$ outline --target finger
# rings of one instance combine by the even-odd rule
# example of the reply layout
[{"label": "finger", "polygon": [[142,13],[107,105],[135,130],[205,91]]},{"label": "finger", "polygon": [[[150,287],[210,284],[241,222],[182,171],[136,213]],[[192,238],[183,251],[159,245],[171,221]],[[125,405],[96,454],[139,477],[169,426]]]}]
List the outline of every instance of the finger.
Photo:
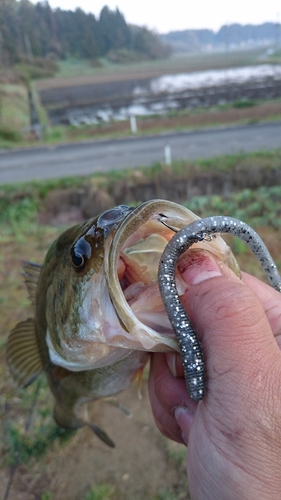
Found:
[{"label": "finger", "polygon": [[242,276],[244,283],[252,289],[258,297],[262,304],[266,315],[280,348],[281,348],[281,294],[270,286],[262,282],[256,278],[244,272],[243,271]]},{"label": "finger", "polygon": [[171,373],[168,367],[165,355],[160,353],[154,353],[151,357],[151,363],[148,387],[154,417],[158,427],[165,436],[179,442],[183,442],[181,431],[174,417],[175,408],[180,407],[184,407],[189,410],[190,420],[190,426],[192,421],[194,412],[196,408],[196,403],[191,400],[186,390],[185,382],[183,378],[175,378]]},{"label": "finger", "polygon": [[172,375],[175,377],[183,378],[184,377],[184,373],[182,359],[180,354],[175,352],[168,352],[170,353],[166,353],[166,359],[168,367]]}]

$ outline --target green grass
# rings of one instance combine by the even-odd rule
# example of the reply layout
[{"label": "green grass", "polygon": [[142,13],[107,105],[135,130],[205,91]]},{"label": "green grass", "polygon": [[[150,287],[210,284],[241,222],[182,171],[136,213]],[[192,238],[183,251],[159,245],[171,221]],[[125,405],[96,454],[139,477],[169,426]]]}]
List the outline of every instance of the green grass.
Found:
[{"label": "green grass", "polygon": [[252,107],[256,105],[256,101],[248,99],[241,99],[239,100],[238,100],[233,103],[233,107],[236,108],[240,109],[245,108]]},{"label": "green grass", "polygon": [[[192,198],[186,205],[191,210],[201,217],[205,217],[210,215],[221,214],[232,216],[248,223],[255,227],[269,227],[281,229],[281,186],[273,186],[271,187],[261,187],[256,190],[245,189],[237,193],[234,193],[228,196],[213,195],[207,196],[201,196]],[[239,246],[240,254],[243,250]]]},{"label": "green grass", "polygon": [[[27,91],[24,85],[16,84],[0,84],[0,130],[9,130],[18,132],[21,132],[22,128],[29,126],[29,108]],[[0,140],[5,138],[0,132]]]},{"label": "green grass", "polygon": [[53,493],[49,492],[43,492],[41,495],[40,500],[52,500],[53,497]]},{"label": "green grass", "polygon": [[105,484],[101,484],[99,485],[93,486],[86,494],[83,498],[82,500],[111,500],[114,498],[118,499],[115,495],[115,491],[113,487],[109,485]]},{"label": "green grass", "polygon": [[174,72],[201,71],[211,69],[218,69],[248,65],[249,64],[256,64],[264,50],[262,49],[237,51],[206,53],[199,52],[190,54],[176,54],[166,59],[149,61],[137,61],[130,64],[116,64],[111,62],[106,59],[99,59],[99,66],[96,61],[93,62],[86,60],[67,59],[59,62],[59,70],[55,73],[55,78],[67,78],[81,76],[100,75],[114,73],[126,74],[141,73],[152,71],[166,72],[170,73]]},{"label": "green grass", "polygon": [[104,66],[102,59],[100,62],[100,66],[96,67],[91,61],[72,58],[67,59],[63,60],[58,63],[59,68],[54,77],[57,78],[66,78],[80,76],[84,76],[95,75],[100,68]]},{"label": "green grass", "polygon": [[272,54],[264,58],[263,58],[265,62],[275,64],[280,64],[281,62],[281,48],[275,50]]},{"label": "green grass", "polygon": [[[45,378],[40,377],[40,379],[29,387],[23,390],[19,390],[17,395],[20,403],[21,418],[6,418],[1,431],[1,456],[1,461],[4,465],[21,464],[37,459],[44,455],[49,448],[57,441],[62,445],[67,442],[75,435],[75,431],[71,431],[63,429],[56,425],[53,418],[53,400]],[[31,408],[36,400],[36,406],[33,414]],[[9,400],[9,395],[7,395],[7,403]]]}]

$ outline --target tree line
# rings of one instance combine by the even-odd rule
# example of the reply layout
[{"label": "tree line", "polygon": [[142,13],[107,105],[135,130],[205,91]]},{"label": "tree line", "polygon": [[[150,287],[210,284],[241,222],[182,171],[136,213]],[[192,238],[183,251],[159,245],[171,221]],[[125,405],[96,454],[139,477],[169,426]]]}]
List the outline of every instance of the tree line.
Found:
[{"label": "tree line", "polygon": [[163,42],[170,43],[175,50],[187,50],[191,51],[209,47],[217,48],[229,46],[252,45],[264,44],[269,43],[277,45],[281,45],[281,36],[280,23],[267,22],[259,25],[248,24],[244,25],[236,23],[222,26],[217,32],[210,29],[205,29],[174,31],[168,33],[160,36]]},{"label": "tree line", "polygon": [[111,52],[122,50],[132,51],[146,58],[160,58],[168,56],[170,52],[170,47],[162,42],[157,35],[144,27],[132,26],[127,24],[123,15],[117,7],[115,11],[110,10],[107,6],[103,7],[98,18],[93,14],[84,12],[80,7],[74,11],[57,9],[52,9],[46,0],[34,4],[27,0],[0,0],[0,62],[5,65],[10,65],[18,62],[25,57],[47,57],[60,59],[71,57],[90,59],[95,59],[106,56]]}]

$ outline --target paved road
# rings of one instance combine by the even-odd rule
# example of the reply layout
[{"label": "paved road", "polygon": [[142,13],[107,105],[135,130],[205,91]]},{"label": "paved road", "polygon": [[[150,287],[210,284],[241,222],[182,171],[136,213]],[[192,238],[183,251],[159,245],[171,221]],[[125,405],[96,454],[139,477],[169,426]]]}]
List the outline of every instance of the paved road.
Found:
[{"label": "paved road", "polygon": [[44,179],[74,175],[85,175],[97,172],[103,172],[130,167],[149,166],[155,162],[164,160],[164,149],[167,144],[171,146],[172,160],[208,158],[219,155],[270,149],[281,147],[281,122],[274,122],[245,126],[209,129],[202,129],[198,131],[164,134],[146,137],[134,137],[111,140],[97,140],[92,142],[64,145],[53,147],[16,150],[0,153],[0,184],[27,181],[34,179]]}]

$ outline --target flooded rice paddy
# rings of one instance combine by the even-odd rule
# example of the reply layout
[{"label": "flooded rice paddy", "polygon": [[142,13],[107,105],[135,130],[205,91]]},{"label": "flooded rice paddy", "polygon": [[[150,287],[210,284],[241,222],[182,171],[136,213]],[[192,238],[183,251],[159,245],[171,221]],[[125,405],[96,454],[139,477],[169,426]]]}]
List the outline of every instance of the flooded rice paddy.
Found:
[{"label": "flooded rice paddy", "polygon": [[132,79],[124,81],[117,81],[87,85],[41,90],[40,95],[42,104],[46,107],[52,124],[70,124],[74,126],[97,124],[103,122],[118,121],[127,119],[131,116],[145,116],[162,114],[172,110],[187,109],[193,109],[197,107],[206,107],[234,102],[241,99],[248,100],[271,99],[281,96],[281,65],[265,64],[236,68],[167,75],[156,78]]}]

